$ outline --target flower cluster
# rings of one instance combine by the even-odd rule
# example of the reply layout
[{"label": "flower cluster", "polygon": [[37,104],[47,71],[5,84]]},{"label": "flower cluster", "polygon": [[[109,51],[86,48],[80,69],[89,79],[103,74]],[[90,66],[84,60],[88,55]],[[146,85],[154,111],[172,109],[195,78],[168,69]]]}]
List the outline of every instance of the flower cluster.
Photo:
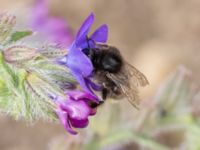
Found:
[{"label": "flower cluster", "polygon": [[[88,36],[89,31],[94,21],[94,15],[91,13],[86,19],[78,31],[73,42],[72,42],[67,55],[62,58],[58,60],[58,63],[65,66],[69,68],[71,73],[81,86],[81,89],[79,90],[67,92],[65,100],[56,100],[58,107],[56,111],[59,118],[65,129],[72,134],[78,133],[71,128],[82,128],[88,126],[88,118],[90,115],[94,115],[96,111],[90,106],[91,102],[98,106],[99,101],[99,97],[94,94],[93,90],[101,90],[101,86],[95,83],[90,79],[92,78],[93,66],[91,60],[81,51],[89,46],[92,48],[95,47],[95,42],[106,43],[108,36],[108,27],[104,24],[97,28],[91,36]],[[67,27],[62,19],[55,18],[48,15],[48,6],[46,0],[36,0],[35,4],[32,11],[33,11],[31,19],[31,25],[33,29],[48,38],[50,42],[54,42],[65,47],[71,42],[71,37],[69,27]]]},{"label": "flower cluster", "polygon": [[94,21],[94,16],[92,12],[84,22],[77,33],[74,41],[71,46],[67,55],[62,58],[58,61],[60,64],[64,65],[69,68],[71,72],[76,79],[80,85],[82,89],[82,91],[71,92],[67,94],[70,97],[66,101],[61,103],[58,108],[57,113],[60,119],[66,130],[73,134],[77,132],[71,129],[71,126],[77,128],[82,128],[87,126],[88,122],[88,117],[95,114],[93,109],[90,104],[94,102],[97,106],[100,101],[98,97],[94,94],[93,90],[101,90],[101,86],[94,83],[91,79],[93,75],[93,66],[91,61],[82,51],[83,49],[91,47],[95,47],[95,42],[106,43],[108,36],[108,28],[105,24],[96,29],[92,35],[88,36],[89,31]]},{"label": "flower cluster", "polygon": [[102,25],[98,28],[95,31],[91,36],[88,36],[88,33],[94,21],[94,17],[93,13],[91,13],[84,22],[77,33],[76,37],[74,41],[69,50],[68,55],[65,56],[60,62],[70,68],[72,73],[79,83],[84,90],[92,94],[93,94],[91,87],[92,88],[97,90],[99,86],[93,83],[90,79],[92,75],[93,67],[91,60],[82,52],[83,49],[88,48],[89,45],[91,49],[93,46],[94,48],[96,42],[104,43],[107,41],[108,35],[108,28],[106,24]]}]

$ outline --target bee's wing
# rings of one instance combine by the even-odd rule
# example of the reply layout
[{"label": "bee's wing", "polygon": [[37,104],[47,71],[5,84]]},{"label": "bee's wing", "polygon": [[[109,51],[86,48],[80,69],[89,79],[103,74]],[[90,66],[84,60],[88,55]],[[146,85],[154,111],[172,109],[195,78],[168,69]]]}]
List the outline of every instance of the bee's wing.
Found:
[{"label": "bee's wing", "polygon": [[[121,72],[123,72],[127,74],[127,76],[126,74],[127,78],[132,78],[132,80],[134,80],[136,85],[145,86],[149,84],[148,80],[147,79],[144,74],[140,72],[140,71],[130,64],[123,60],[124,61],[124,65]],[[106,44],[97,43],[99,44],[95,45],[101,49],[107,50],[111,49],[112,46],[104,45]],[[117,49],[113,47],[113,49],[116,49],[115,53],[119,53],[120,56],[120,52]]]},{"label": "bee's wing", "polygon": [[129,86],[125,86],[122,84],[120,84],[120,87],[123,93],[126,95],[127,99],[130,103],[132,105],[136,108],[138,108],[139,103],[140,99],[139,94],[138,96],[139,91],[138,93],[138,88],[133,84],[132,84]]},{"label": "bee's wing", "polygon": [[117,75],[115,74],[107,73],[106,76],[115,83],[117,87],[121,89],[122,93],[126,96],[128,100],[133,106],[137,108],[137,106],[139,102],[138,90],[135,84],[131,84],[128,78],[128,76],[127,76],[122,73],[117,74]]},{"label": "bee's wing", "polygon": [[138,86],[145,86],[149,84],[148,80],[147,80],[146,76],[133,66],[126,62],[125,61],[124,71],[127,72],[128,76],[128,78],[131,78],[134,82],[136,85],[136,86],[140,85]]},{"label": "bee's wing", "polygon": [[130,103],[135,107],[138,108],[137,106],[139,103],[140,99],[138,94],[138,90],[137,86],[140,85],[140,86],[144,86],[148,84],[149,84],[147,78],[138,70],[134,67],[127,63],[125,63],[125,65],[122,71],[121,71],[117,74],[106,73],[108,74],[106,76],[111,80],[120,88],[123,93],[127,98]]}]

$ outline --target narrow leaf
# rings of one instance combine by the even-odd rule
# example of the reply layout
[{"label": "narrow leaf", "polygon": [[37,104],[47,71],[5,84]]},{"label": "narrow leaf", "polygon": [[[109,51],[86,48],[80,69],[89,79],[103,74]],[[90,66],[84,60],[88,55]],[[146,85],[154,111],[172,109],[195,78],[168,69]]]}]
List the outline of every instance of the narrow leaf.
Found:
[{"label": "narrow leaf", "polygon": [[32,31],[17,31],[13,33],[12,32],[9,42],[15,42],[22,39],[22,38],[32,35]]}]

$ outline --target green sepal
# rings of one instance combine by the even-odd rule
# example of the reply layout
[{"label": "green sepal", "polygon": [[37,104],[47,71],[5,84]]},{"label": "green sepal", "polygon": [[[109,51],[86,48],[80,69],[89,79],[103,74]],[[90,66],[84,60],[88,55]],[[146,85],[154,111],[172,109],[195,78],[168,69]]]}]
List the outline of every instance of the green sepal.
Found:
[{"label": "green sepal", "polygon": [[17,31],[11,34],[9,42],[15,42],[22,39],[22,38],[32,35],[33,32],[28,30],[26,31]]}]

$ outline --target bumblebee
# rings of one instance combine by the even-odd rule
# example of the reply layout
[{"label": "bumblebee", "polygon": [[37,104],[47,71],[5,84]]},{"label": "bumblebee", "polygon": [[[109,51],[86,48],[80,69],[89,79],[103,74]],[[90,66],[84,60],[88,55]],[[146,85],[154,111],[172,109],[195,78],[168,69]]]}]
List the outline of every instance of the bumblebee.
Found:
[{"label": "bumblebee", "polygon": [[118,49],[112,46],[101,44],[97,44],[96,43],[95,48],[86,48],[82,50],[84,54],[88,56],[90,59],[94,67],[94,76],[95,80],[103,86],[102,93],[102,99],[105,100],[108,98],[120,99],[126,97],[131,104],[137,108],[139,101],[138,91],[137,87],[140,86],[145,86],[149,83],[147,79],[144,74],[124,60]]}]

